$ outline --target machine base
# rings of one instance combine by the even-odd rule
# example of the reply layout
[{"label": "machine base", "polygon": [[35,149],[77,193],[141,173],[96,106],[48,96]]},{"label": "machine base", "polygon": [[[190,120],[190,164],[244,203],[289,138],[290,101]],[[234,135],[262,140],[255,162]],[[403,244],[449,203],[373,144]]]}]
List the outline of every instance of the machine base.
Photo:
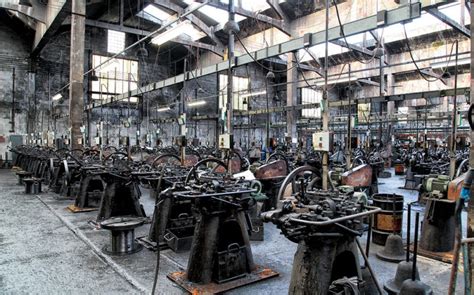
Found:
[{"label": "machine base", "polygon": [[[157,243],[150,240],[149,239],[147,236],[141,236],[143,237],[138,237],[134,240],[138,243],[149,250],[156,252],[157,248]],[[160,248],[160,250],[164,250],[169,249],[169,247],[166,242],[163,242],[159,244]]]},{"label": "machine base", "polygon": [[268,268],[264,268],[260,266],[256,266],[257,268],[251,273],[243,277],[234,280],[219,284],[212,282],[208,284],[203,285],[191,282],[187,280],[186,272],[174,272],[167,275],[168,278],[183,288],[190,293],[194,295],[205,294],[217,294],[221,293],[240,287],[260,281],[275,277],[280,274]]},{"label": "machine base", "polygon": [[116,256],[123,256],[133,254],[139,252],[143,249],[143,246],[140,244],[135,243],[133,247],[130,251],[124,252],[118,252],[111,250],[111,246],[110,245],[106,245],[102,247],[103,252],[109,255]]}]

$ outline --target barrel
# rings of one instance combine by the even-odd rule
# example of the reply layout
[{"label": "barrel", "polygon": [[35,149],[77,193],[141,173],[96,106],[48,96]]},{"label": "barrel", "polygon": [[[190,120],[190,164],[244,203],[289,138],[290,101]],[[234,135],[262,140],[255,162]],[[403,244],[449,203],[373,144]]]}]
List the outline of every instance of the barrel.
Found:
[{"label": "barrel", "polygon": [[382,210],[374,215],[373,221],[372,238],[373,242],[380,245],[384,245],[388,236],[392,233],[401,235],[402,228],[404,199],[403,195],[389,194],[375,194],[372,196],[373,202],[373,206],[378,207]]},{"label": "barrel", "polygon": [[405,165],[402,163],[396,163],[394,164],[395,174],[398,175],[404,175],[405,173]]}]

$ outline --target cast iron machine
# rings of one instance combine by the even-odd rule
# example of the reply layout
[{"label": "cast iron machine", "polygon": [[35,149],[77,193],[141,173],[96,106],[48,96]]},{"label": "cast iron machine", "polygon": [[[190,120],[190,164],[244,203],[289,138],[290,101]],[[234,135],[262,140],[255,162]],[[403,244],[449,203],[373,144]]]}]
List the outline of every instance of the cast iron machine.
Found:
[{"label": "cast iron machine", "polygon": [[[177,198],[192,200],[198,217],[186,272],[175,272],[168,275],[169,278],[188,291],[193,294],[210,293],[220,293],[247,284],[277,276],[276,272],[259,266],[254,263],[249,237],[252,227],[251,221],[247,212],[256,202],[252,196],[257,190],[252,182],[231,178],[226,173],[214,172],[208,173],[198,172],[199,165],[195,165],[189,173],[185,183],[186,191],[179,190],[171,193]],[[226,164],[216,159],[207,159],[208,163],[213,162],[221,166]]]},{"label": "cast iron machine", "polygon": [[[265,222],[274,222],[288,239],[299,244],[294,259],[291,281],[288,294],[343,294],[341,293],[330,293],[341,280],[350,280],[361,293],[365,292],[365,282],[363,282],[357,247],[365,259],[367,255],[363,252],[357,239],[363,232],[363,225],[362,218],[376,213],[381,209],[373,207],[366,206],[351,194],[342,194],[336,191],[324,191],[317,189],[315,183],[320,177],[315,167],[305,166],[296,169],[290,173],[283,183],[279,193],[279,199],[283,200],[279,209],[262,213],[262,217]],[[372,276],[382,295],[381,290],[372,272]],[[370,266],[366,260],[366,264],[371,271]]]},{"label": "cast iron machine", "polygon": [[[466,174],[458,175],[454,180],[450,181],[448,176],[440,175],[430,175],[424,179],[420,192],[420,199],[427,201],[426,206],[421,233],[419,249],[420,254],[435,257],[443,256],[443,253],[452,251],[454,246],[455,224],[455,208]],[[457,172],[460,174],[461,170]]]},{"label": "cast iron machine", "polygon": [[282,182],[288,173],[289,169],[289,165],[288,160],[285,155],[280,152],[278,152],[271,155],[263,165],[259,166],[255,163],[249,168],[254,174],[255,178],[262,184],[261,190],[262,194],[258,194],[257,205],[253,207],[250,214],[254,231],[249,238],[253,241],[264,241],[264,226],[260,216],[260,212],[271,210],[276,208],[278,191]]},{"label": "cast iron machine", "polygon": [[78,171],[80,179],[74,184],[73,193],[75,197],[75,201],[74,205],[67,206],[69,210],[74,213],[79,212],[92,211],[98,208],[105,188],[105,184],[101,177],[99,172],[104,169],[100,160],[100,151],[91,149],[84,152],[80,166]]},{"label": "cast iron machine", "polygon": [[141,194],[138,185],[139,177],[149,173],[134,171],[133,163],[129,157],[124,152],[114,152],[104,159],[105,170],[94,172],[95,174],[100,175],[106,184],[104,193],[101,199],[97,220],[98,222],[112,217],[121,216],[127,216],[144,217],[146,216],[143,208],[139,201]]},{"label": "cast iron machine", "polygon": [[[187,251],[190,247],[194,230],[195,221],[195,217],[192,211],[192,204],[191,200],[177,198],[173,195],[168,193],[170,187],[174,191],[180,190],[189,170],[188,168],[181,166],[179,160],[176,162],[177,155],[167,154],[171,156],[163,157],[159,155],[153,163],[153,167],[157,172],[153,175],[149,175],[141,178],[142,183],[147,183],[151,189],[151,196],[156,199],[156,204],[160,204],[155,208],[151,225],[148,236],[139,237],[138,241],[151,250],[156,250],[156,247],[165,248],[169,247],[176,252]],[[165,160],[165,158],[174,159],[175,163]],[[157,236],[160,241],[157,246]],[[154,165],[159,162],[158,166]]]}]

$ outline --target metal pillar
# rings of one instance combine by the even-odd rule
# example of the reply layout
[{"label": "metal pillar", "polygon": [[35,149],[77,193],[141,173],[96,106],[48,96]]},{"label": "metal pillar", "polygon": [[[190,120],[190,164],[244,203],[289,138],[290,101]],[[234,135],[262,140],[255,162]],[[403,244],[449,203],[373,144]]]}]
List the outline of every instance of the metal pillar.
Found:
[{"label": "metal pillar", "polygon": [[13,66],[12,71],[12,100],[11,119],[11,128],[10,133],[14,133],[15,131],[15,77],[15,69]]},{"label": "metal pillar", "polygon": [[348,103],[348,110],[347,133],[345,157],[346,157],[346,169],[350,169],[351,165],[351,154],[352,148],[351,144],[352,132],[351,120],[352,116],[352,107],[351,103],[352,93],[352,89],[350,80],[351,74],[351,64],[349,64],[348,72],[349,74],[349,84],[347,93]]},{"label": "metal pillar", "polygon": [[[328,105],[329,107],[328,98],[328,51],[329,43],[328,45],[329,37],[329,12],[330,0],[326,0],[325,26],[325,47],[324,70],[324,85],[322,107],[323,105],[322,112],[322,123],[323,131],[325,132],[329,131],[329,114]],[[329,156],[327,152],[323,152],[322,167],[323,168],[322,172],[322,184],[323,190],[328,190],[328,172]]]},{"label": "metal pillar", "polygon": [[[474,22],[471,22],[470,26],[471,38],[471,55],[470,72],[471,76],[470,87],[470,103],[473,104],[474,102],[474,80],[471,78],[474,77]],[[473,191],[471,188],[471,195],[468,206],[467,237],[474,237],[474,200]],[[472,169],[474,166],[474,133],[471,129],[470,138],[471,143],[470,147],[470,151],[469,164]],[[471,247],[469,247],[469,256],[470,272],[471,276],[470,280],[473,281],[474,271],[472,267],[472,262],[474,258],[474,251],[471,250]],[[471,9],[470,13],[471,19],[474,19],[474,9]],[[474,0],[471,0],[471,8],[474,3]]]},{"label": "metal pillar", "polygon": [[[232,134],[233,130],[233,74],[234,52],[235,38],[233,30],[229,30],[228,35],[229,36],[228,41],[228,62],[229,62],[227,86],[227,114],[226,119],[227,133]],[[235,13],[234,0],[229,0],[228,6],[229,16],[228,23],[235,23]]]},{"label": "metal pillar", "polygon": [[456,41],[455,46],[455,68],[454,85],[454,89],[453,104],[452,121],[452,125],[450,145],[450,170],[449,175],[452,180],[455,176],[456,168],[456,146],[457,124],[457,98],[458,74],[458,41]]},{"label": "metal pillar", "polygon": [[[297,84],[296,82],[298,78],[298,71],[295,66],[296,60],[296,53],[291,53],[288,55],[287,68],[287,106],[293,106],[297,104]],[[293,143],[296,142],[297,137],[296,114],[295,110],[290,110],[286,112],[287,132],[287,136],[291,138],[293,148],[295,147]]]},{"label": "metal pillar", "polygon": [[85,26],[86,0],[72,0],[71,25],[71,38],[70,61],[70,75],[69,98],[69,123],[71,139],[71,149],[79,149],[83,147],[81,127],[83,123],[83,117],[84,103],[83,99],[84,63],[84,52]]},{"label": "metal pillar", "polygon": [[[385,94],[385,74],[384,69],[385,61],[385,57],[382,55],[379,60],[379,71],[380,71],[379,75],[380,79],[379,90],[379,94],[381,98],[384,98]],[[383,143],[383,124],[381,121],[379,124],[379,129],[378,131],[379,143],[381,147]],[[386,103],[381,100],[379,104],[379,117],[382,118],[383,112],[383,105]],[[379,40],[381,48],[384,48],[383,36],[382,38],[381,36]]]}]

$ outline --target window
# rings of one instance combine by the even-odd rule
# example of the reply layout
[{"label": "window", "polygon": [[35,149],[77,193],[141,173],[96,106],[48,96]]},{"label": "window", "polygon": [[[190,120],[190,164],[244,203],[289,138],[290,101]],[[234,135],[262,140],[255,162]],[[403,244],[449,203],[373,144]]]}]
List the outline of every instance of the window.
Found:
[{"label": "window", "polygon": [[[301,90],[302,105],[309,104],[320,103],[322,98],[322,91],[315,90],[310,88],[302,88]],[[312,108],[310,109],[303,109],[302,112],[302,117],[307,118],[320,118],[321,116],[321,109],[319,108]]]},{"label": "window", "polygon": [[398,110],[398,119],[397,123],[399,124],[406,125],[407,123],[408,116],[409,112],[408,107],[399,107]]},{"label": "window", "polygon": [[171,16],[172,15],[168,13],[152,4],[149,4],[141,11],[136,15],[145,19],[158,24],[162,24],[163,20],[168,20]]},{"label": "window", "polygon": [[125,46],[125,33],[123,32],[116,31],[112,30],[108,30],[107,48],[107,52],[115,54],[120,52],[124,50]]},{"label": "window", "polygon": [[[248,103],[244,103],[244,101],[247,102],[250,97],[250,93],[242,92],[249,89],[249,78],[237,77],[233,76],[233,92],[234,90],[233,99],[233,109],[239,111],[244,111],[248,110]],[[219,107],[220,109],[224,108],[227,102],[227,93],[226,89],[221,91],[219,98]],[[228,82],[227,75],[219,75],[219,83],[221,90]]]},{"label": "window", "polygon": [[[98,81],[92,81],[91,85],[92,93],[92,99],[99,100],[106,99],[115,95],[120,94],[137,89],[138,77],[138,61],[120,58],[114,58],[95,70],[95,73],[98,78]],[[92,67],[94,68],[106,61],[109,57],[100,55],[92,54]],[[131,103],[137,101],[137,97],[130,99]]]},{"label": "window", "polygon": [[[202,13],[208,17],[212,19],[220,25],[223,26],[228,20],[228,12],[225,10],[215,7],[207,5],[198,9],[199,12]],[[185,3],[189,5],[188,8],[193,8],[194,6],[199,4],[193,0],[184,0]],[[247,18],[246,17],[236,14],[235,17],[235,22],[239,22],[243,20]]]},{"label": "window", "polygon": [[358,121],[367,123],[369,120],[370,115],[371,105],[370,103],[366,103],[366,104],[361,103],[357,105],[358,115]]}]

